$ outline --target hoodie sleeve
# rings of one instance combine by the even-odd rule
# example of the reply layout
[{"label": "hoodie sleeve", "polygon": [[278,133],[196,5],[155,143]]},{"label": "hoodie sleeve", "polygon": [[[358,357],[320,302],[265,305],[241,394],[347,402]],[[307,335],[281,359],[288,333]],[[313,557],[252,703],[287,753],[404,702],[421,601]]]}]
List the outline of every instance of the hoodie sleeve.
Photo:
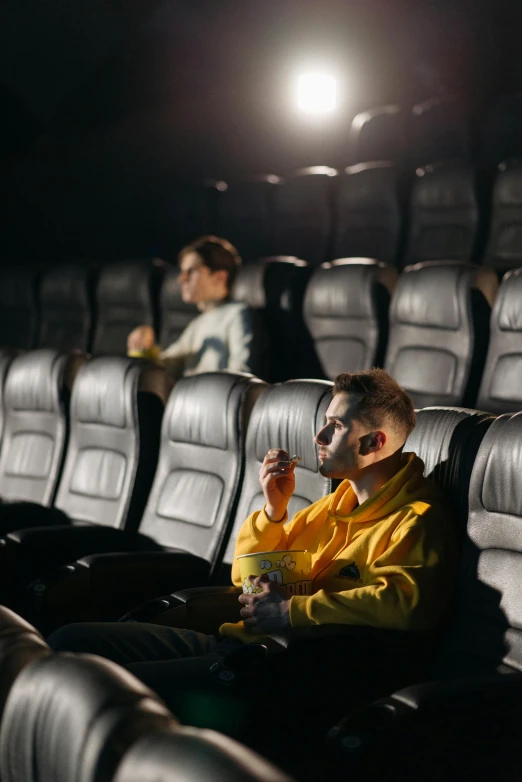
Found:
[{"label": "hoodie sleeve", "polygon": [[367,625],[380,628],[406,630],[423,630],[431,628],[440,617],[453,588],[456,568],[456,546],[450,520],[431,509],[420,517],[410,512],[394,532],[388,548],[367,567],[363,585],[345,591],[333,592],[318,591],[311,596],[293,596],[290,601],[290,619],[292,628],[328,624]]}]

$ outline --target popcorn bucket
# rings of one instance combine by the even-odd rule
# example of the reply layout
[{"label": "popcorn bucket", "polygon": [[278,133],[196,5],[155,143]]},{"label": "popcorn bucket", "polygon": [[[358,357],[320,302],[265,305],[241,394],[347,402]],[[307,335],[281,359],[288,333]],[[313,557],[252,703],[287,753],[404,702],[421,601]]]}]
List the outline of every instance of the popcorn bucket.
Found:
[{"label": "popcorn bucket", "polygon": [[270,580],[278,583],[293,595],[311,595],[312,580],[311,575],[311,553],[305,550],[278,550],[280,551],[262,552],[238,556],[243,592],[252,594],[262,592],[261,588],[252,586],[249,579],[249,575],[260,576],[266,574]]}]

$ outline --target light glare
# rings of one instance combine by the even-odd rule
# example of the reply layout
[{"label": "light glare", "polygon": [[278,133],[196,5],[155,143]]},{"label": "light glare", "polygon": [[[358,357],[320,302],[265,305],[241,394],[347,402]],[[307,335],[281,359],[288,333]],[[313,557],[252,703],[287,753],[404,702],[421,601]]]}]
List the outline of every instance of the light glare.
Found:
[{"label": "light glare", "polygon": [[335,78],[331,75],[320,73],[305,73],[300,75],[298,80],[297,99],[298,105],[301,110],[308,113],[324,113],[332,111],[336,108],[337,97],[336,82]]}]

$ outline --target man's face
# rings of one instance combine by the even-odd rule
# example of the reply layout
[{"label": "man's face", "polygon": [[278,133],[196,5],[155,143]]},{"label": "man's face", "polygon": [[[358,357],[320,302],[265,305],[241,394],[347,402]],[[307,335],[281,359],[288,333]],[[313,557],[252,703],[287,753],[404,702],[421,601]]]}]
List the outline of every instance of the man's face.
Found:
[{"label": "man's face", "polygon": [[318,446],[318,451],[321,474],[329,478],[356,479],[360,472],[368,463],[366,446],[370,430],[354,418],[354,411],[361,395],[341,392],[334,396],[326,413],[326,423],[316,436],[315,441]]},{"label": "man's face", "polygon": [[197,253],[191,252],[184,256],[180,263],[180,268],[178,279],[181,288],[182,298],[184,302],[198,304],[216,300],[222,292],[222,283],[223,273],[218,271],[213,273]]}]

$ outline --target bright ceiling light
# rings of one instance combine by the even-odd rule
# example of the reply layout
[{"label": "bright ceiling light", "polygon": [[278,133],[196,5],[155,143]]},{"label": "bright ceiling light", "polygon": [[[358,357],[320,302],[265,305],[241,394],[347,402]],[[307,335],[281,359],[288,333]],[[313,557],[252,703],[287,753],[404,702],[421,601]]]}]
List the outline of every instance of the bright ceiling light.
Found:
[{"label": "bright ceiling light", "polygon": [[337,87],[335,78],[330,75],[322,73],[303,73],[298,77],[297,92],[297,100],[299,108],[306,113],[313,113],[318,114],[325,113],[335,110],[337,103]]}]

